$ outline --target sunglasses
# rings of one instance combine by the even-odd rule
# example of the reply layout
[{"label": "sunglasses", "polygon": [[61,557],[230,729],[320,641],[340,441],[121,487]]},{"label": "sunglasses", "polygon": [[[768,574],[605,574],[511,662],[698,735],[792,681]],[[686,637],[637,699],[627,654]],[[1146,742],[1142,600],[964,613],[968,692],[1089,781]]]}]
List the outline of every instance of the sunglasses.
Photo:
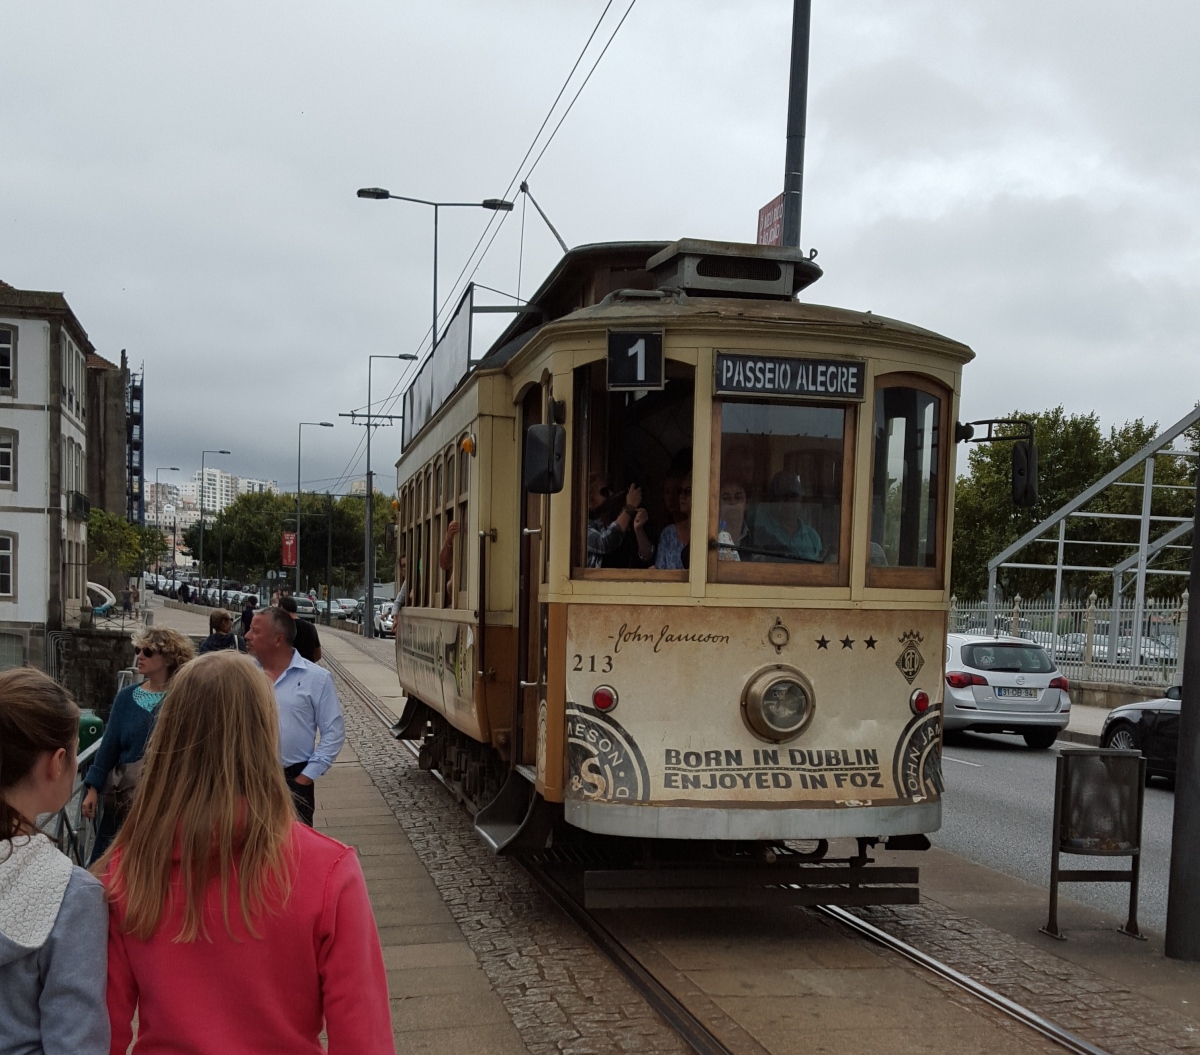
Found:
[{"label": "sunglasses", "polygon": [[159,651],[153,648],[147,647],[135,647],[134,650],[135,657],[141,655],[148,659],[153,658],[160,653]]}]

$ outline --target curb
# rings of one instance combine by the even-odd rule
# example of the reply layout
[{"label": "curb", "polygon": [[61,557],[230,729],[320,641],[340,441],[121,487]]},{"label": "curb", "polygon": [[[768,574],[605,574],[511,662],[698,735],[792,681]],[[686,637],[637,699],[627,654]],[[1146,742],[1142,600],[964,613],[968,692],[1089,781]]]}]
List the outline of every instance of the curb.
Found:
[{"label": "curb", "polygon": [[1065,729],[1059,734],[1059,740],[1072,743],[1095,747],[1100,747],[1100,735],[1087,733]]}]

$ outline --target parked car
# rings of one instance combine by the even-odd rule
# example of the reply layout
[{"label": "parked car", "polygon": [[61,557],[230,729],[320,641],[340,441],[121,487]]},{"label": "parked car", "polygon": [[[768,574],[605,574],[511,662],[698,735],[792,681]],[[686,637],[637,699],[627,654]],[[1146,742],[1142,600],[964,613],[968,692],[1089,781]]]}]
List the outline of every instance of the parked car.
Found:
[{"label": "parked car", "polygon": [[297,607],[297,617],[310,622],[315,622],[317,615],[317,609],[313,599],[302,595],[298,595],[293,598]]},{"label": "parked car", "polygon": [[392,614],[392,602],[386,602],[376,606],[376,611],[374,623],[376,636],[385,637],[395,637],[395,624]]},{"label": "parked car", "polygon": [[336,600],[342,607],[342,618],[351,621],[357,622],[361,620],[361,616],[362,602],[351,598],[341,598]]},{"label": "parked car", "polygon": [[1100,739],[1101,747],[1140,751],[1147,758],[1147,778],[1159,776],[1174,782],[1178,749],[1181,702],[1181,686],[1167,688],[1166,697],[1123,705],[1112,710],[1105,719]]},{"label": "parked car", "polygon": [[1032,641],[1017,637],[956,634],[947,636],[946,685],[943,723],[947,731],[963,730],[1021,734],[1030,748],[1047,749],[1053,744],[1070,719],[1069,685],[1044,647]]}]

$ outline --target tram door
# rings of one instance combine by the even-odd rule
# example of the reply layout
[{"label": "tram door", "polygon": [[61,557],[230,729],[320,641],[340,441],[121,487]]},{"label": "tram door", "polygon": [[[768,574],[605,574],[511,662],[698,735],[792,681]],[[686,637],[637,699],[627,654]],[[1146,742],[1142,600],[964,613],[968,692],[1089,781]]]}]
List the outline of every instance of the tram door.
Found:
[{"label": "tram door", "polygon": [[[518,655],[517,712],[514,723],[514,763],[536,766],[538,711],[546,686],[546,606],[539,601],[540,585],[544,577],[548,550],[549,512],[548,496],[523,491],[522,499]],[[531,425],[544,423],[545,417],[545,389],[539,386],[530,389],[522,404],[522,436]]]}]

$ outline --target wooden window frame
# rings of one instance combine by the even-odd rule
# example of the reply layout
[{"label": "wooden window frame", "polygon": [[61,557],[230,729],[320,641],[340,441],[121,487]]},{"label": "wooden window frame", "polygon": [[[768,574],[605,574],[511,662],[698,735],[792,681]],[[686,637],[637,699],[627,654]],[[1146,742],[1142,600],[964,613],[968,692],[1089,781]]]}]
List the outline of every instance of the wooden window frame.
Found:
[{"label": "wooden window frame", "polygon": [[14,491],[18,489],[18,464],[19,434],[17,430],[3,427],[0,431],[0,442],[10,450],[10,457],[9,480],[0,479],[0,489]]},{"label": "wooden window frame", "polygon": [[4,598],[6,602],[16,602],[18,598],[18,560],[19,538],[18,533],[7,531],[0,531],[0,538],[7,542],[9,565],[10,590],[6,593],[0,592],[0,597]]},{"label": "wooden window frame", "polygon": [[837,564],[822,564],[744,561],[719,561],[715,540],[718,528],[722,439],[721,422],[723,406],[727,403],[765,403],[765,400],[713,398],[710,488],[708,519],[708,581],[714,583],[762,586],[775,585],[810,587],[847,587],[850,581],[851,541],[854,512],[855,471],[859,403],[803,400],[772,401],[801,406],[835,407],[844,411],[841,517],[839,527],[839,560]]},{"label": "wooden window frame", "polygon": [[946,524],[949,487],[950,450],[953,437],[950,420],[952,397],[951,390],[929,376],[910,372],[894,372],[875,376],[869,403],[871,418],[871,454],[868,469],[869,495],[873,495],[875,466],[874,425],[875,405],[879,391],[889,388],[913,388],[940,399],[938,469],[940,481],[936,496],[938,502],[935,530],[936,561],[934,567],[897,567],[873,565],[870,560],[870,541],[872,533],[873,502],[868,498],[866,542],[867,547],[865,584],[866,588],[944,590],[946,562]]},{"label": "wooden window frame", "polygon": [[10,385],[0,387],[0,394],[13,397],[17,396],[18,382],[18,328],[11,326],[0,326],[0,331],[9,335],[10,375]]}]

